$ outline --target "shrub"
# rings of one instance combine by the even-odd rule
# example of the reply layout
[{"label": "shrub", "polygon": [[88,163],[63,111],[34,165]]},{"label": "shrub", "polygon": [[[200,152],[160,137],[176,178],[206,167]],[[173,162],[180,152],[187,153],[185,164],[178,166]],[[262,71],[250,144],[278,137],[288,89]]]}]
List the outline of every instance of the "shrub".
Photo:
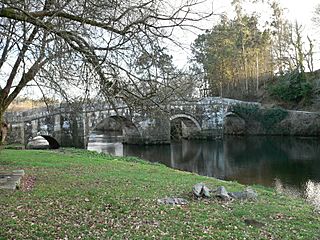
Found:
[{"label": "shrub", "polygon": [[278,107],[274,108],[262,110],[260,111],[262,112],[259,117],[262,124],[264,128],[268,131],[270,131],[271,127],[285,119],[287,117],[288,113],[286,110]]},{"label": "shrub", "polygon": [[258,116],[259,107],[256,105],[248,105],[236,104],[235,106],[234,104],[232,111],[242,118],[246,120],[252,118],[256,118],[257,114]]},{"label": "shrub", "polygon": [[304,102],[308,102],[310,101],[313,90],[311,83],[307,82],[306,78],[304,73],[301,73],[297,71],[293,71],[277,78],[277,80],[275,84],[269,87],[269,91],[271,95],[279,98],[284,101],[297,103],[303,100]]},{"label": "shrub", "polygon": [[268,132],[271,130],[274,125],[280,122],[287,117],[288,113],[286,110],[278,107],[269,109],[261,109],[256,105],[244,105],[238,104],[233,107],[233,112],[235,113],[246,121],[250,121],[251,120],[260,122],[264,129]]}]

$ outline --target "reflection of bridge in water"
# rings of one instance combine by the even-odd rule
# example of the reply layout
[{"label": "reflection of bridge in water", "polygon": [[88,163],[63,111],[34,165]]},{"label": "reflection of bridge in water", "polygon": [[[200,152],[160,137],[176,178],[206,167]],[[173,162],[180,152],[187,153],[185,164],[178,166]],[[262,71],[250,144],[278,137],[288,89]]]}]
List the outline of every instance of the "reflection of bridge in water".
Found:
[{"label": "reflection of bridge in water", "polygon": [[115,109],[106,104],[97,104],[80,108],[76,111],[71,108],[61,106],[53,107],[49,113],[45,108],[39,109],[35,109],[23,112],[6,112],[6,121],[10,123],[11,133],[8,139],[12,142],[18,142],[25,143],[31,138],[41,134],[52,136],[63,146],[85,146],[89,135],[93,130],[98,129],[111,132],[116,131],[121,132],[123,142],[131,144],[147,144],[170,143],[171,133],[175,131],[179,137],[194,139],[210,139],[221,133],[224,116],[229,106],[235,104],[255,104],[228,99],[214,98],[205,98],[200,100],[191,102],[176,102],[164,107],[167,111],[163,111],[156,107],[150,107],[149,105],[147,110],[142,108],[135,110],[124,105],[118,105]]}]

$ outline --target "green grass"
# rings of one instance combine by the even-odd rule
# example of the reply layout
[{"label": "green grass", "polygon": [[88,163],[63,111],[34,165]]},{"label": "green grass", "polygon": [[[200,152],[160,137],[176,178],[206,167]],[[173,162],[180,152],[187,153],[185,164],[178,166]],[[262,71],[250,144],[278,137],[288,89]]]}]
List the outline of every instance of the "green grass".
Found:
[{"label": "green grass", "polygon": [[[243,190],[245,186],[232,182],[227,182],[170,169],[160,164],[150,164],[135,158],[116,158],[82,150],[65,149],[58,151],[36,151],[14,150],[7,149],[0,152],[0,171],[5,170],[24,169],[27,175],[36,177],[36,183],[32,191],[10,191],[0,190],[0,239],[140,239],[320,239],[320,216],[315,213],[312,207],[300,199],[278,194],[274,191],[260,186],[253,187],[259,194],[258,202],[242,201],[223,202],[216,199],[204,200],[194,199],[191,194],[192,187],[195,183],[204,182],[212,188],[223,185],[230,191],[236,191]],[[156,200],[168,196],[183,197],[189,201],[188,205],[180,207],[158,205]],[[261,222],[263,226],[249,226],[245,224],[244,219],[252,219]]]}]

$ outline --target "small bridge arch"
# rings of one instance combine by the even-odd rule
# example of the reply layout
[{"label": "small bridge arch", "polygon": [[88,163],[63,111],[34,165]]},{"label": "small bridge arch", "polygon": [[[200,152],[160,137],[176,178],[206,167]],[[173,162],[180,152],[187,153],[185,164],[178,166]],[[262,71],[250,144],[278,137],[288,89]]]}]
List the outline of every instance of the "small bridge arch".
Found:
[{"label": "small bridge arch", "polygon": [[198,121],[193,117],[189,115],[185,114],[177,114],[170,117],[170,134],[172,139],[174,139],[178,140],[182,138],[192,138],[196,135],[198,135],[201,131],[201,127]]},{"label": "small bridge arch", "polygon": [[131,120],[124,116],[117,115],[113,115],[105,118],[101,120],[96,125],[91,127],[89,134],[89,138],[94,131],[100,131],[108,133],[112,136],[122,135],[122,137],[121,141],[125,143],[129,143],[136,142],[138,138],[139,140],[140,138],[140,133],[137,127]]},{"label": "small bridge arch", "polygon": [[202,128],[201,127],[198,121],[193,117],[189,115],[185,114],[176,114],[170,117],[170,121],[172,121],[179,118],[184,119],[182,118],[187,119],[188,119],[192,121],[200,132]]}]

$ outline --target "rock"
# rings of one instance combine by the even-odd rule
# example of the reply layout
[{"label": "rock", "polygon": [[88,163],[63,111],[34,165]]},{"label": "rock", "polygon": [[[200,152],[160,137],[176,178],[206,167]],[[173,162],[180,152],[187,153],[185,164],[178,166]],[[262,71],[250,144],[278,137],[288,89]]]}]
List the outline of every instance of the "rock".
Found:
[{"label": "rock", "polygon": [[184,205],[188,204],[188,201],[182,198],[170,197],[165,197],[167,198],[159,199],[157,200],[158,204],[175,205]]},{"label": "rock", "polygon": [[231,198],[236,199],[244,199],[244,193],[242,192],[229,192],[228,194]]},{"label": "rock", "polygon": [[242,192],[245,194],[246,199],[251,200],[256,200],[258,196],[258,195],[252,188],[248,187]]},{"label": "rock", "polygon": [[23,170],[18,170],[14,171],[5,173],[0,173],[0,189],[9,189],[13,190],[21,188],[20,187],[20,180],[24,175],[25,174]]},{"label": "rock", "polygon": [[194,185],[192,190],[194,195],[197,197],[201,197],[202,187],[203,189],[203,183],[198,183]]},{"label": "rock", "polygon": [[203,193],[203,197],[204,196],[208,198],[210,197],[210,189],[204,185],[202,189]]},{"label": "rock", "polygon": [[0,175],[0,185],[3,184],[7,183],[8,179],[9,178],[11,177],[3,176]]},{"label": "rock", "polygon": [[192,190],[194,195],[197,197],[208,197],[209,199],[210,195],[210,190],[206,185],[205,187],[204,183],[198,183],[194,185]]},{"label": "rock", "polygon": [[41,136],[36,136],[38,137],[34,137],[31,141],[29,141],[26,148],[29,149],[49,149],[50,147],[49,143],[45,138]]},{"label": "rock", "polygon": [[231,198],[242,200],[256,200],[258,196],[258,195],[252,188],[248,187],[243,191],[241,192],[232,192],[228,193]]},{"label": "rock", "polygon": [[[213,196],[221,199],[226,201],[229,200],[233,199],[246,200],[256,200],[258,196],[258,195],[252,188],[248,187],[243,191],[241,192],[232,192],[228,193],[228,192],[224,186],[220,186],[214,191],[210,191],[210,189],[203,183],[198,183],[193,186],[193,187],[192,191],[195,196],[200,198],[201,197],[205,197],[209,198],[211,196],[210,192],[214,192]],[[157,200],[158,204],[175,205],[184,205],[188,204],[188,201],[182,198],[170,197],[165,197],[167,198],[159,199]]]},{"label": "rock", "polygon": [[224,186],[221,186],[217,188],[215,192],[215,195],[213,196],[221,198],[223,200],[230,200],[230,196],[229,196],[227,191]]}]

